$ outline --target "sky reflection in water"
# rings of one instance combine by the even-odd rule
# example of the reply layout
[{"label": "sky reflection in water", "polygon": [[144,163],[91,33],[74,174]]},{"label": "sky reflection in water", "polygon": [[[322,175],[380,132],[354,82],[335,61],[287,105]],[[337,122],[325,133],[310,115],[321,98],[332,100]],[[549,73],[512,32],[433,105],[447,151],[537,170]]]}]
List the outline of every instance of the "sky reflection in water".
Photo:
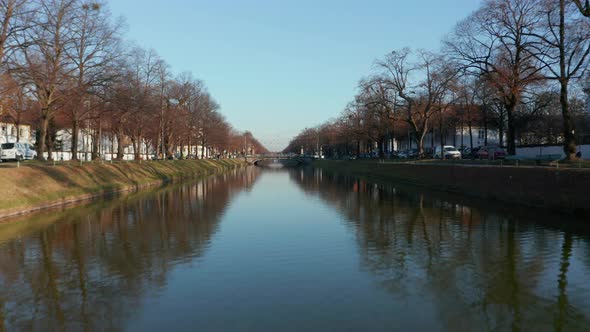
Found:
[{"label": "sky reflection in water", "polygon": [[428,330],[434,331],[582,331],[590,328],[590,239],[586,230],[552,227],[558,217],[390,185],[379,185],[318,170],[249,168],[187,184],[177,185],[60,212],[50,212],[24,218],[17,223],[0,226],[0,321],[3,330],[44,330],[219,331],[354,331]]}]

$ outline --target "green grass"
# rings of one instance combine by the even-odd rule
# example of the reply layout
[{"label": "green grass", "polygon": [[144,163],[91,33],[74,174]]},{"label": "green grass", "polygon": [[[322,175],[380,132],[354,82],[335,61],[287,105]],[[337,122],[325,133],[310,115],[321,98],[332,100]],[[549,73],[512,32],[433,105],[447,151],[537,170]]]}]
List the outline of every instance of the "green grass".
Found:
[{"label": "green grass", "polygon": [[233,160],[199,160],[155,161],[106,163],[57,163],[55,167],[52,163],[43,163],[34,161],[22,163],[20,168],[12,167],[0,168],[0,182],[5,190],[3,195],[0,195],[0,216],[45,205],[73,199],[116,191],[137,189],[141,187],[156,184],[181,178],[193,178],[207,175],[243,165],[244,161],[232,159]]}]

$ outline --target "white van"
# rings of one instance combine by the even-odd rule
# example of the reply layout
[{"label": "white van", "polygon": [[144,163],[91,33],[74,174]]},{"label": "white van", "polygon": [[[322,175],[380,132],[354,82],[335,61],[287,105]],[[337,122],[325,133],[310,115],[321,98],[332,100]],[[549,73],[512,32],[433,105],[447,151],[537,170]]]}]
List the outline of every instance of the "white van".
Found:
[{"label": "white van", "polygon": [[[447,145],[443,147],[442,159],[461,159],[462,155],[460,151],[455,147],[453,146]],[[441,159],[441,146],[439,146],[435,148],[434,158]]]},{"label": "white van", "polygon": [[21,143],[4,143],[0,145],[1,152],[0,150],[0,158],[2,161],[13,160],[24,160],[26,151],[26,147]]}]

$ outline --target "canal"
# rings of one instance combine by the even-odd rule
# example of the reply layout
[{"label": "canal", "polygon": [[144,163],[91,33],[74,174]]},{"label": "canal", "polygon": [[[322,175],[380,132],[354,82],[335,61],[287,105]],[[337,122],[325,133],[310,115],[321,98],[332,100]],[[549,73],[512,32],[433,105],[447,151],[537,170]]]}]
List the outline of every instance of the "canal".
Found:
[{"label": "canal", "polygon": [[0,331],[398,331],[586,331],[590,329],[590,231],[571,218],[405,187],[372,183],[351,177],[309,169],[283,169],[251,167],[193,182],[172,185],[60,211],[51,211],[0,224]]}]

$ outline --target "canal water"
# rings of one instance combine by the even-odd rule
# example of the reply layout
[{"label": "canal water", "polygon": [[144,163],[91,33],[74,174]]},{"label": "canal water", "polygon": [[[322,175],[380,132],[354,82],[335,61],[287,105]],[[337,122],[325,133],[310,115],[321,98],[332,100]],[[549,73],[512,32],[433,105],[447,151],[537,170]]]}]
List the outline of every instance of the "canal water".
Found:
[{"label": "canal water", "polygon": [[377,184],[316,169],[281,169],[252,167],[190,183],[178,184],[61,211],[51,211],[0,225],[0,331],[587,331],[590,330],[590,232],[582,226],[560,227],[580,220],[400,186]]}]

